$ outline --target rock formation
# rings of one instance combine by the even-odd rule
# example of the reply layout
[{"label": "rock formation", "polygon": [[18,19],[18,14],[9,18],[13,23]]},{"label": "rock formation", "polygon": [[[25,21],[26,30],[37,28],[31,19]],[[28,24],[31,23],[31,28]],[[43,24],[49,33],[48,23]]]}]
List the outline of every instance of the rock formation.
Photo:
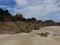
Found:
[{"label": "rock formation", "polygon": [[23,32],[28,33],[33,30],[39,30],[41,26],[51,26],[55,25],[56,26],[60,26],[60,23],[57,22],[57,23],[52,20],[42,21],[43,20],[38,20],[34,17],[26,19],[25,16],[24,18],[22,14],[17,14],[14,16],[10,14],[8,10],[4,10],[0,8],[0,34],[6,34],[7,33],[11,34],[22,33]]}]

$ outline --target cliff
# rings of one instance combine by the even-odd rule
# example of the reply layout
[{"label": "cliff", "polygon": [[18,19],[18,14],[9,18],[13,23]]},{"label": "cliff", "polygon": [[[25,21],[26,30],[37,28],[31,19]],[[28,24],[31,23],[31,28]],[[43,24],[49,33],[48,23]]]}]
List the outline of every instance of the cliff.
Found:
[{"label": "cliff", "polygon": [[6,33],[11,34],[15,34],[25,32],[23,33],[28,33],[33,30],[39,30],[41,28],[39,27],[50,26],[60,26],[60,23],[59,22],[55,22],[52,20],[45,20],[47,21],[38,20],[34,17],[26,19],[25,16],[24,18],[22,14],[17,14],[14,16],[10,14],[8,10],[4,10],[0,8],[0,34],[8,34]]}]

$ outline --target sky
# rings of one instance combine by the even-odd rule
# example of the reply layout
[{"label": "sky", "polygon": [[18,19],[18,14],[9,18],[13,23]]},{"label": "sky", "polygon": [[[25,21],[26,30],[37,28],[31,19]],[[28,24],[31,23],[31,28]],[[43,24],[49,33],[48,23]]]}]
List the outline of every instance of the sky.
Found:
[{"label": "sky", "polygon": [[16,13],[20,14],[23,14],[24,17],[29,18],[34,17],[39,20],[53,20],[59,22],[60,22],[60,0],[0,0],[0,8],[3,8],[5,11],[6,9],[10,11],[9,12],[13,15],[18,14]]}]

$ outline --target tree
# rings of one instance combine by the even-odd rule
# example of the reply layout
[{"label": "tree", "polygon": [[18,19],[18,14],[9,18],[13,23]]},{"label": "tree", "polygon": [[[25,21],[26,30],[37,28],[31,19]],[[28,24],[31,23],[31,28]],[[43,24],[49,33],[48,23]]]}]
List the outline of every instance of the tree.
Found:
[{"label": "tree", "polygon": [[42,20],[38,20],[38,22],[44,22]]},{"label": "tree", "polygon": [[43,22],[51,23],[54,23],[54,21],[52,20],[47,20]]},{"label": "tree", "polygon": [[31,18],[32,21],[36,21],[36,18],[34,17]]},{"label": "tree", "polygon": [[43,22],[42,25],[46,26],[50,26],[54,25],[55,22],[52,20],[47,20]]},{"label": "tree", "polygon": [[1,7],[0,10],[0,21],[4,21],[4,11]]},{"label": "tree", "polygon": [[28,22],[37,21],[35,17],[31,17],[33,18],[28,18],[27,20]]},{"label": "tree", "polygon": [[11,16],[11,15],[8,10],[5,10],[5,15],[7,16]]}]

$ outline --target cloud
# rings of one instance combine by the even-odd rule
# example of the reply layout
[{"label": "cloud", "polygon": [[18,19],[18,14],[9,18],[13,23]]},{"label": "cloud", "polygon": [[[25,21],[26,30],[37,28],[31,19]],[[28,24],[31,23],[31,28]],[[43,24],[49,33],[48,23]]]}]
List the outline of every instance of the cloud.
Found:
[{"label": "cloud", "polygon": [[27,5],[28,4],[27,0],[15,0],[15,2],[19,5]]},{"label": "cloud", "polygon": [[[58,0],[29,0],[31,1],[27,0],[15,0],[18,6],[19,5],[25,6],[22,10],[21,8],[20,11],[18,12],[20,12],[26,17],[34,17],[39,18],[41,16],[46,16],[50,15],[50,14],[55,12],[60,11],[60,7],[57,6],[60,5],[60,1]],[[21,3],[20,4],[20,2],[21,2]],[[27,5],[28,6],[26,6],[26,5]],[[19,6],[19,7],[20,7],[21,6]],[[56,14],[57,14],[57,13],[56,12]],[[54,14],[54,16],[55,16],[55,15]],[[58,14],[58,16],[59,16],[59,15]]]},{"label": "cloud", "polygon": [[[58,7],[59,3],[55,4],[56,2],[57,1],[59,0],[31,0],[32,1],[24,0],[15,0],[17,4],[17,5],[21,5],[24,6],[24,5],[26,6],[24,8],[19,11],[26,15],[31,16],[40,16],[52,13],[53,12],[60,11],[60,7]],[[30,5],[28,6],[25,5]]]},{"label": "cloud", "polygon": [[[9,11],[13,11],[13,14],[20,13],[22,13],[25,17],[29,18],[30,17],[36,17],[38,19],[41,17],[43,17],[43,19],[55,19],[57,18],[57,20],[59,16],[60,18],[60,11],[59,13],[60,9],[60,0],[14,0],[16,4],[16,5],[12,7],[8,7],[6,8],[11,10]],[[45,17],[47,18],[44,18]],[[53,18],[51,18],[51,17],[52,17]],[[54,17],[55,17],[56,18],[54,18]]]},{"label": "cloud", "polygon": [[14,7],[4,6],[6,5],[0,5],[0,8],[3,8],[5,10],[9,10],[10,13],[14,15],[18,13],[18,8]]}]

